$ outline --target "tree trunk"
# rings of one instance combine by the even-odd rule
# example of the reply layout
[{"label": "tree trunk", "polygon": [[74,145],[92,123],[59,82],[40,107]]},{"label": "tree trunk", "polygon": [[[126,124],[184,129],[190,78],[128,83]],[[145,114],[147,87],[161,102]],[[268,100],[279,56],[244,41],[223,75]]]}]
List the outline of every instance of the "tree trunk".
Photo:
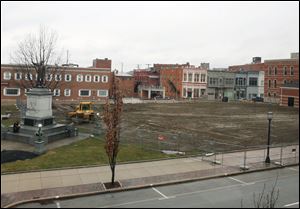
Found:
[{"label": "tree trunk", "polygon": [[111,169],[112,173],[111,183],[112,187],[114,185],[115,171],[115,165],[116,164],[112,165]]}]

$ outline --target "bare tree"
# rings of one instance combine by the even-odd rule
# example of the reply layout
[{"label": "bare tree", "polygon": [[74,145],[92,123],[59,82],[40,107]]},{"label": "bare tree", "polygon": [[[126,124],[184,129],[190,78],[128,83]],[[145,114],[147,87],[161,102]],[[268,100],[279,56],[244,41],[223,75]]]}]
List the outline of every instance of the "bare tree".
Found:
[{"label": "bare tree", "polygon": [[[43,87],[49,88],[52,90],[57,87],[60,80],[55,78],[47,79],[51,75],[61,75],[57,77],[62,77],[62,71],[59,71],[58,63],[60,62],[60,58],[61,56],[57,54],[56,49],[57,38],[57,34],[53,31],[49,32],[45,27],[41,27],[38,35],[37,36],[30,34],[22,41],[18,45],[17,49],[11,57],[12,60],[15,65],[15,70],[17,73],[21,73],[26,77],[25,81],[21,79],[20,82],[20,86],[24,88]],[[36,79],[33,78],[34,71],[36,74]]]},{"label": "bare tree", "polygon": [[[279,189],[276,190],[277,180],[278,182],[278,176],[277,176],[274,184],[272,187],[271,191],[267,192],[265,191],[266,189],[266,184],[264,184],[262,192],[258,194],[257,198],[254,192],[253,194],[253,206],[256,208],[275,208],[276,205],[279,197]],[[241,201],[241,208],[243,208],[243,198]]]},{"label": "bare tree", "polygon": [[112,171],[111,186],[115,185],[114,184],[115,176],[115,169],[118,151],[119,151],[120,133],[121,129],[120,125],[121,121],[121,114],[123,110],[123,105],[122,96],[121,92],[119,88],[119,81],[116,77],[113,73],[112,80],[112,90],[111,94],[112,100],[112,105],[107,98],[106,103],[104,106],[104,113],[103,118],[104,122],[106,125],[106,138],[105,147],[106,153],[108,157],[109,162],[111,171]]},{"label": "bare tree", "polygon": [[263,191],[260,193],[259,194],[257,200],[255,194],[253,194],[253,199],[254,207],[257,208],[275,208],[279,195],[279,189],[275,190],[275,189],[277,182],[277,176],[275,183],[272,188],[268,193],[265,193],[265,187],[266,185],[264,183]]}]

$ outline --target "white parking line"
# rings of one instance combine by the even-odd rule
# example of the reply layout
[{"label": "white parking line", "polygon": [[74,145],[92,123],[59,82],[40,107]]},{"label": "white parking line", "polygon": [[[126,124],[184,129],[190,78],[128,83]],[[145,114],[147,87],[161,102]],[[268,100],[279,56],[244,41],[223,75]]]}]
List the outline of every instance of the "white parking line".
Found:
[{"label": "white parking line", "polygon": [[300,170],[293,168],[288,168],[289,170],[298,171]]},{"label": "white parking line", "polygon": [[60,203],[58,202],[54,202],[56,203],[56,207],[59,208],[61,208]]},{"label": "white parking line", "polygon": [[153,186],[152,189],[162,196],[166,199],[168,199],[168,197],[155,188]]},{"label": "white parking line", "polygon": [[288,204],[283,206],[284,207],[288,207],[299,204],[299,202],[295,202],[295,203]]},{"label": "white parking line", "polygon": [[228,177],[228,178],[243,184],[249,184],[245,182],[232,177]]}]

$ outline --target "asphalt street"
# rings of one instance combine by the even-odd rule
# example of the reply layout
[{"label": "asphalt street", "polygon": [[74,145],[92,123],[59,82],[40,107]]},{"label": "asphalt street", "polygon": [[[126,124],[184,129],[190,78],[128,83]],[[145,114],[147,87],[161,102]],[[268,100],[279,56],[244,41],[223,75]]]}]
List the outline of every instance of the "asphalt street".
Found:
[{"label": "asphalt street", "polygon": [[38,203],[30,203],[17,206],[20,208],[76,208],[126,207],[143,208],[152,207],[159,208],[178,207],[182,208],[193,207],[203,207],[211,208],[218,207],[227,208],[254,207],[254,194],[257,201],[258,194],[262,192],[265,184],[265,194],[268,194],[275,184],[276,191],[279,190],[279,197],[276,203],[276,207],[295,208],[299,208],[299,165],[292,167],[287,167],[282,169],[278,169],[260,172],[256,172],[226,177],[179,184],[169,185],[122,192],[102,194],[70,199],[59,199],[56,201],[49,201]]}]

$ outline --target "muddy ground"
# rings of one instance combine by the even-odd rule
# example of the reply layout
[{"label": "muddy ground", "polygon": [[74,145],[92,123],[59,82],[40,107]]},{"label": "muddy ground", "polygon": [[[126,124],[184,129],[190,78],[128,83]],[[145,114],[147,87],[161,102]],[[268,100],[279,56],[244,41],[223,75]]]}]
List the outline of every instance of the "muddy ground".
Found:
[{"label": "muddy ground", "polygon": [[[159,149],[176,150],[188,152],[210,152],[236,150],[253,147],[264,146],[267,144],[268,123],[267,116],[267,111],[273,111],[273,119],[271,123],[271,144],[283,144],[298,143],[299,139],[299,109],[261,103],[244,103],[234,102],[228,103],[203,101],[201,102],[179,103],[159,104],[161,103],[143,104],[125,104],[122,120],[122,124],[121,143],[135,143],[145,148],[154,149]],[[94,131],[94,124],[84,124],[77,126],[84,130]],[[63,110],[57,111],[57,108],[54,112],[58,118],[63,119]],[[101,111],[102,107],[98,105],[96,110]],[[64,109],[70,108],[64,105]]]},{"label": "muddy ground", "polygon": [[[122,118],[122,124],[121,143],[134,143],[148,149],[158,149],[177,150],[187,152],[210,152],[236,150],[258,146],[265,146],[267,142],[268,125],[267,114],[268,110],[273,112],[273,119],[271,123],[271,144],[286,144],[299,142],[299,109],[263,103],[246,103],[232,102],[228,103],[201,101],[202,102],[176,103],[160,103],[138,104],[124,104],[124,110]],[[57,122],[66,122],[65,117],[68,111],[72,111],[76,105],[58,104],[54,104],[53,112]],[[4,125],[12,124],[15,120],[19,120],[20,114],[16,109],[14,105],[6,106],[1,103],[1,110],[2,114],[8,112],[12,113],[12,118],[6,121],[2,121]],[[95,131],[95,124],[91,123],[77,125],[80,131],[93,134]],[[102,105],[95,105],[97,111],[102,112]]]}]

